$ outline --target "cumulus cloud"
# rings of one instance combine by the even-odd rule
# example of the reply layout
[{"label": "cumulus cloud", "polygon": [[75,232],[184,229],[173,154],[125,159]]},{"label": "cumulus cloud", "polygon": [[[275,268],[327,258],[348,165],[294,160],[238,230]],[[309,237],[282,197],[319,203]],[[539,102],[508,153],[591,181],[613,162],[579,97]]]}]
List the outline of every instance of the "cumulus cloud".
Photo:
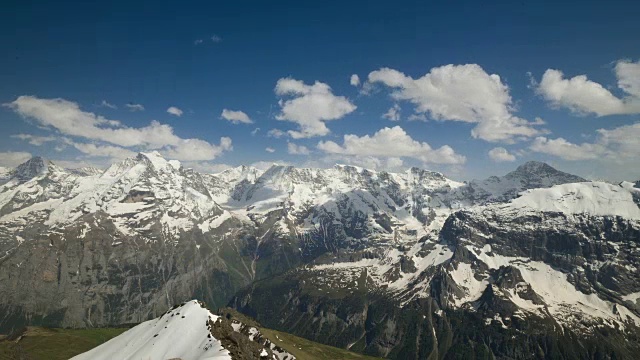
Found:
[{"label": "cumulus cloud", "polygon": [[399,121],[400,119],[400,115],[401,109],[399,105],[398,104],[394,104],[386,113],[382,115],[382,118],[387,119],[391,121]]},{"label": "cumulus cloud", "polygon": [[33,156],[27,152],[0,152],[0,166],[7,167],[15,167],[23,163],[31,158]]},{"label": "cumulus cloud", "polygon": [[14,134],[16,135],[11,135],[12,138],[16,138],[24,141],[28,141],[29,144],[36,146],[40,146],[48,142],[51,142],[59,140],[56,137],[52,136],[37,136],[29,134]]},{"label": "cumulus cloud", "polygon": [[270,153],[274,153],[276,150],[270,147],[266,147],[268,148],[265,148],[265,151]]},{"label": "cumulus cloud", "polygon": [[537,137],[530,146],[531,151],[553,155],[566,160],[599,160],[619,162],[631,159],[636,159],[640,158],[640,123],[622,126],[610,130],[604,129],[597,130],[596,140],[592,142],[584,142],[580,144],[573,143],[563,138],[551,139],[544,137]]},{"label": "cumulus cloud", "polygon": [[100,105],[101,107],[105,107],[113,109],[117,109],[117,106],[110,103],[103,99]]},{"label": "cumulus cloud", "polygon": [[312,85],[308,85],[301,81],[290,78],[282,78],[278,80],[275,89],[275,93],[280,96],[288,98],[279,100],[280,112],[276,117],[277,120],[288,121],[296,123],[299,127],[300,131],[287,131],[291,137],[297,139],[328,135],[330,132],[325,123],[327,121],[337,120],[354,111],[357,107],[344,96],[337,96],[333,94],[331,89],[327,84],[317,81]]},{"label": "cumulus cloud", "polygon": [[640,96],[640,60],[635,63],[627,60],[621,60],[623,61],[618,61],[615,68],[615,72],[618,80],[618,87],[631,96],[637,101]]},{"label": "cumulus cloud", "polygon": [[586,75],[580,75],[566,79],[561,71],[553,69],[547,69],[539,83],[533,82],[536,92],[546,100],[554,107],[564,107],[577,114],[595,114],[599,116],[640,113],[640,61],[634,63],[625,60],[617,62],[614,70],[617,80],[617,85],[626,95],[621,98],[616,96],[600,84],[588,79]]},{"label": "cumulus cloud", "polygon": [[91,143],[83,143],[69,142],[69,145],[71,145],[81,152],[90,156],[95,157],[107,157],[113,159],[123,159],[135,156],[136,153],[128,149],[121,147],[109,145],[98,145]]},{"label": "cumulus cloud", "polygon": [[164,155],[170,158],[187,161],[211,160],[216,158],[224,152],[232,150],[233,148],[231,139],[227,137],[222,137],[220,140],[220,145],[213,145],[201,139],[179,139],[176,145],[166,147],[163,151]]},{"label": "cumulus cloud", "polygon": [[356,74],[352,74],[350,78],[350,85],[357,87],[360,85],[360,79],[358,75]]},{"label": "cumulus cloud", "polygon": [[145,110],[144,106],[140,104],[129,103],[125,105],[130,111],[134,112],[139,111],[143,111]]},{"label": "cumulus cloud", "polygon": [[272,129],[268,131],[267,134],[268,137],[279,138],[280,138],[287,134],[283,131],[278,129]]},{"label": "cumulus cloud", "polygon": [[167,109],[167,113],[180,117],[183,113],[184,112],[180,109],[174,106],[172,106]]},{"label": "cumulus cloud", "polygon": [[245,113],[241,111],[236,111],[225,109],[224,108],[220,116],[221,118],[231,122],[235,124],[243,123],[245,124],[249,124],[253,123],[253,122],[246,113]]},{"label": "cumulus cloud", "polygon": [[306,147],[301,145],[297,145],[293,143],[289,142],[288,145],[288,153],[294,155],[309,155],[310,153],[309,149]]},{"label": "cumulus cloud", "polygon": [[199,45],[203,43],[203,40],[201,39],[197,39],[194,41],[194,45]]},{"label": "cumulus cloud", "polygon": [[417,79],[412,78],[399,71],[388,68],[384,68],[371,72],[368,76],[368,84],[380,83],[394,89],[391,95],[396,101],[408,101],[414,104],[416,114],[427,114],[434,119],[459,121],[478,124],[472,130],[473,137],[493,142],[501,141],[510,143],[519,138],[525,138],[534,136],[540,133],[533,124],[526,120],[513,115],[515,110],[508,86],[504,84],[499,76],[495,74],[488,74],[477,64],[447,65],[431,69],[429,73]]},{"label": "cumulus cloud", "polygon": [[501,147],[497,147],[492,149],[488,152],[489,158],[495,162],[511,162],[516,160],[516,156],[508,152],[505,148]]},{"label": "cumulus cloud", "polygon": [[232,150],[231,139],[222,137],[219,145],[210,144],[206,141],[198,139],[183,139],[174,134],[173,127],[153,120],[148,126],[137,128],[129,127],[116,120],[110,120],[90,112],[82,111],[77,103],[61,99],[42,99],[31,96],[20,96],[14,101],[5,105],[23,117],[33,119],[40,125],[54,129],[66,136],[73,136],[107,143],[124,147],[134,147],[146,150],[161,150],[166,156],[181,160],[211,160],[225,151]]},{"label": "cumulus cloud", "polygon": [[545,137],[537,137],[530,146],[531,151],[553,155],[568,160],[584,160],[595,159],[605,154],[606,148],[600,145],[591,143],[575,144],[570,142],[563,138],[549,139]]},{"label": "cumulus cloud", "polygon": [[215,34],[211,36],[211,41],[215,43],[219,43],[223,40],[222,39],[219,35],[215,35]]},{"label": "cumulus cloud", "polygon": [[344,135],[343,144],[340,145],[332,141],[319,142],[317,147],[326,153],[333,154],[356,156],[391,157],[401,158],[406,157],[417,159],[425,163],[448,164],[461,164],[467,161],[465,157],[456,153],[450,146],[446,145],[436,149],[431,148],[431,146],[425,142],[419,142],[410,137],[401,127],[397,126],[392,128],[387,127],[380,130],[372,136],[367,135],[360,137],[356,135]]},{"label": "cumulus cloud", "polygon": [[256,136],[260,130],[260,128],[259,127],[255,128],[255,129],[251,131],[251,135],[254,136]]},{"label": "cumulus cloud", "polygon": [[413,121],[427,121],[427,118],[425,114],[411,114],[410,116],[409,114],[408,120]]}]

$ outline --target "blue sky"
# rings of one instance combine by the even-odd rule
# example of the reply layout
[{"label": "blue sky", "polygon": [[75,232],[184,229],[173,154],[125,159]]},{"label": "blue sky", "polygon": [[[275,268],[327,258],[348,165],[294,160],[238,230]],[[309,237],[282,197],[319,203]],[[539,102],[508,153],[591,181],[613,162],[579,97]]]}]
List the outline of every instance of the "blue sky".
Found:
[{"label": "blue sky", "polygon": [[[242,164],[289,163],[302,166],[331,166],[337,162],[394,170],[414,165],[443,172],[456,179],[469,179],[504,173],[526,160],[542,160],[582,176],[615,180],[640,178],[640,23],[640,4],[629,2],[539,2],[528,4],[513,2],[443,2],[432,4],[418,1],[316,2],[309,4],[299,2],[157,3],[115,2],[95,4],[11,1],[0,16],[0,40],[5,49],[0,60],[0,137],[0,166],[12,166],[30,155],[42,155],[69,167],[91,164],[103,166],[138,151],[156,150],[206,172]],[[231,112],[232,122],[220,116],[225,108]],[[166,112],[171,106],[180,110],[180,116]],[[399,115],[383,117],[394,106]],[[272,129],[280,130],[282,137],[269,136]],[[356,86],[349,83],[353,74],[360,78]]]}]

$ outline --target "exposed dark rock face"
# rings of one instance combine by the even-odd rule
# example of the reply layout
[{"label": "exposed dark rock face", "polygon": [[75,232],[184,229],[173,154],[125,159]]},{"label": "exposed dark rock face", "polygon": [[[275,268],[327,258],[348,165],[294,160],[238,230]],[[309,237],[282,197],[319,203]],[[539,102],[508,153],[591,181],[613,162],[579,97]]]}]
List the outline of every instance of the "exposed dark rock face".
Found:
[{"label": "exposed dark rock face", "polygon": [[[439,241],[450,246],[453,253],[449,260],[434,268],[428,268],[409,285],[414,294],[428,294],[410,298],[407,292],[391,292],[364,268],[352,265],[363,270],[357,286],[347,291],[314,286],[322,279],[335,279],[347,276],[343,270],[334,270],[341,274],[330,278],[326,270],[296,270],[275,278],[257,282],[239,294],[231,303],[237,309],[254,316],[266,326],[292,332],[311,339],[373,355],[399,359],[448,358],[493,358],[580,359],[584,358],[631,359],[640,348],[640,329],[636,320],[640,313],[637,302],[624,300],[639,292],[640,227],[637,221],[611,216],[570,215],[548,212],[505,212],[498,206],[491,206],[481,211],[459,211],[449,217],[442,228]],[[542,287],[528,279],[545,271],[577,295],[610,302],[610,319],[578,315],[580,311],[565,301],[577,300],[557,298],[554,294],[535,292]],[[477,298],[469,298],[467,283],[460,280],[460,270],[469,268],[471,277],[482,284]],[[400,271],[407,268],[407,257],[400,256],[398,273],[390,270],[388,279],[395,281]],[[420,252],[427,254],[437,251],[427,240]],[[279,307],[273,308],[274,298],[278,299]],[[459,303],[461,298],[468,298],[468,302]],[[498,266],[491,262],[511,264]],[[620,315],[623,309],[629,316]]]},{"label": "exposed dark rock face", "polygon": [[[0,314],[0,332],[26,324],[80,327],[140,322],[163,313],[171,304],[197,297],[216,307],[229,303],[266,325],[329,344],[374,355],[400,359],[483,358],[624,358],[638,350],[635,317],[640,317],[640,225],[634,217],[514,208],[508,201],[526,196],[524,190],[586,180],[532,161],[504,176],[462,184],[446,178],[442,174],[413,168],[403,173],[376,172],[342,164],[330,169],[303,169],[277,165],[264,172],[244,166],[214,175],[202,174],[161,158],[158,154],[141,154],[104,170],[64,171],[45,159],[35,159],[7,173],[0,186]],[[224,324],[215,328],[230,347],[243,345]],[[630,195],[638,205],[640,194],[627,185],[609,190]],[[538,284],[548,281],[560,287],[562,298]],[[580,191],[568,191],[563,197],[582,202]]]},{"label": "exposed dark rock face", "polygon": [[638,332],[631,333],[612,328],[596,328],[587,336],[567,328],[562,328],[552,319],[540,317],[521,318],[517,316],[492,317],[499,312],[513,312],[514,306],[501,298],[489,286],[478,302],[478,311],[471,312],[459,309],[442,309],[433,298],[420,299],[402,307],[390,297],[373,293],[348,294],[343,297],[329,297],[305,291],[300,285],[305,277],[298,274],[288,274],[271,280],[258,282],[231,302],[239,310],[256,317],[265,326],[294,333],[312,340],[376,356],[398,359],[578,359],[590,358],[611,359],[633,359],[636,352],[640,350]]}]

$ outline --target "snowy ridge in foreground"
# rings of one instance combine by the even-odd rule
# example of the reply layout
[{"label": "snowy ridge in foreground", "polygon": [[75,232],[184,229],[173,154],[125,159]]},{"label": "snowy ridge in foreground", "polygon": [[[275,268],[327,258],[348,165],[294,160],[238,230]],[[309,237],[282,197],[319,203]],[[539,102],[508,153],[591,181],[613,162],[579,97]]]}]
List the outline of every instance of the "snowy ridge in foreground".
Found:
[{"label": "snowy ridge in foreground", "polygon": [[179,358],[184,360],[225,359],[232,359],[231,354],[223,346],[221,341],[211,336],[208,321],[217,321],[219,317],[213,314],[197,301],[191,301],[169,311],[156,319],[144,322],[103,344],[87,352],[71,358],[75,360],[146,359],[168,359]]},{"label": "snowy ridge in foreground", "polygon": [[263,337],[259,329],[212,314],[201,301],[191,300],[191,301],[175,306],[157,319],[144,322],[103,344],[71,359],[78,360],[108,360],[112,359],[125,360],[162,360],[169,359],[192,360],[260,359],[283,360],[295,360],[294,356]]}]

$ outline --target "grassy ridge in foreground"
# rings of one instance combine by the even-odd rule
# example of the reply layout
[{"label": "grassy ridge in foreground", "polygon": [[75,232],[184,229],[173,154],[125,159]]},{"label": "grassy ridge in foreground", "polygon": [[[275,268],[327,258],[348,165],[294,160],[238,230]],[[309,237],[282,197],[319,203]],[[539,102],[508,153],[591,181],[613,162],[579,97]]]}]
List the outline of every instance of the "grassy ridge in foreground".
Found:
[{"label": "grassy ridge in foreground", "polygon": [[[87,351],[103,343],[129,329],[127,328],[70,329],[55,329],[36,327],[28,327],[19,341],[11,340],[0,340],[0,360],[65,360],[71,357]],[[374,358],[330,346],[324,345],[286,333],[260,327],[261,332],[274,343],[296,356],[300,360],[344,359],[349,360],[366,360]]]},{"label": "grassy ridge in foreground", "polygon": [[8,359],[41,360],[64,360],[76,355],[87,351],[103,343],[129,329],[127,328],[109,328],[87,329],[55,329],[36,327],[28,327],[18,342],[14,340],[6,340],[0,341],[0,360]]},{"label": "grassy ridge in foreground", "polygon": [[287,333],[262,327],[256,320],[231,308],[226,307],[218,309],[218,315],[239,321],[247,325],[255,327],[259,329],[261,333],[273,343],[279,346],[295,356],[299,360],[332,360],[336,359],[357,360],[370,360],[381,359],[349,351],[344,349],[322,344],[300,337]]},{"label": "grassy ridge in foreground", "polygon": [[317,343],[291,334],[264,328],[260,328],[260,331],[275,344],[283,348],[295,356],[298,360],[335,359],[358,360],[369,360],[380,359],[330,346]]}]

